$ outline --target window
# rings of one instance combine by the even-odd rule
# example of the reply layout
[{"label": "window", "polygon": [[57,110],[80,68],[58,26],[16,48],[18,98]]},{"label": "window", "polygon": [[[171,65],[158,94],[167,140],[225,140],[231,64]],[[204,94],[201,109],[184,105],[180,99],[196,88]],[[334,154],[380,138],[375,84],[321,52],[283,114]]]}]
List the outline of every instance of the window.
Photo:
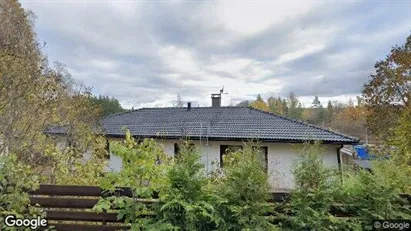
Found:
[{"label": "window", "polygon": [[240,145],[220,145],[220,167],[223,167],[223,156],[228,154],[234,152],[241,150],[242,150],[243,147]]},{"label": "window", "polygon": [[[181,148],[182,150],[182,145],[186,145],[186,143],[174,143],[174,156],[177,157],[180,152]],[[188,147],[190,151],[196,150],[195,149],[195,145],[192,143],[188,143]]]},{"label": "window", "polygon": [[107,160],[110,160],[110,143],[108,139],[106,141],[106,147],[105,148],[106,152],[106,156],[105,156]]},{"label": "window", "polygon": [[258,150],[259,155],[261,156],[261,160],[264,165],[265,172],[267,173],[268,171],[268,147],[266,146],[254,146],[252,147],[254,151],[257,150]]},{"label": "window", "polygon": [[178,143],[174,143],[174,156],[177,156],[180,151],[180,149]]}]

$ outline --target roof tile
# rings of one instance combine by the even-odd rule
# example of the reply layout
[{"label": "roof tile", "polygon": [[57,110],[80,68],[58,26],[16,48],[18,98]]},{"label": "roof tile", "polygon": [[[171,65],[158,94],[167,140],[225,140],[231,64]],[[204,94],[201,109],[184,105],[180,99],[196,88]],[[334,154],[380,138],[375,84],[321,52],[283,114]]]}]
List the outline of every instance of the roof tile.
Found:
[{"label": "roof tile", "polygon": [[215,138],[252,139],[252,138],[275,141],[288,140],[302,141],[311,140],[320,140],[326,142],[357,143],[358,139],[318,127],[299,121],[290,119],[270,113],[250,108],[242,107],[195,107],[188,110],[185,108],[144,108],[120,114],[117,114],[104,117],[101,122],[106,135],[111,135],[116,136],[124,134],[124,128],[129,129],[132,134],[136,136],[154,136],[173,137],[189,136],[192,138]]}]

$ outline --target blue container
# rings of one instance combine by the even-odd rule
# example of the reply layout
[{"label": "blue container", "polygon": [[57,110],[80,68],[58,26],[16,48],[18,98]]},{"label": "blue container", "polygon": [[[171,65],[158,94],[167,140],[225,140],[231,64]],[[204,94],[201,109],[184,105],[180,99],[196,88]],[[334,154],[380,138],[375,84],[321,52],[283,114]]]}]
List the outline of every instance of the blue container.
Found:
[{"label": "blue container", "polygon": [[356,151],[357,155],[359,159],[367,160],[370,159],[370,154],[369,156],[367,148],[361,145],[356,145],[358,146],[354,146],[354,148]]}]

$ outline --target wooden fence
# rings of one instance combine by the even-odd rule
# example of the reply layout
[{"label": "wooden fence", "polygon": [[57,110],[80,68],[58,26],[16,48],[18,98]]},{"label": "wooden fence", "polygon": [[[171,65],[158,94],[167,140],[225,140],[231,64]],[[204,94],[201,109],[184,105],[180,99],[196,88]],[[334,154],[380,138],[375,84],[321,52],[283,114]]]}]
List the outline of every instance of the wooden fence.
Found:
[{"label": "wooden fence", "polygon": [[[117,220],[117,213],[113,212],[105,212],[97,213],[91,210],[101,197],[106,194],[101,188],[94,186],[75,186],[53,185],[40,185],[39,189],[30,193],[30,201],[32,205],[40,205],[47,214],[47,218],[49,226],[54,226],[59,231],[106,231],[123,230],[128,229],[122,220]],[[285,202],[289,197],[289,192],[275,192],[271,194],[270,202]],[[128,188],[118,188],[116,195],[131,196],[131,190]],[[337,206],[330,212],[338,216],[346,216],[350,215],[341,211]],[[408,198],[408,201],[411,202],[411,195],[403,195]],[[156,199],[149,201],[145,201],[145,203],[155,203]]]},{"label": "wooden fence", "polygon": [[[103,194],[103,190],[101,188],[94,186],[74,186],[52,185],[41,185],[39,189],[30,193],[30,202],[33,206],[37,204],[41,206],[47,214],[47,218],[49,226],[54,226],[56,230],[79,231],[100,231],[107,231],[123,229],[127,229],[127,227],[123,225],[123,221],[118,221],[116,212],[111,213],[105,212],[97,213],[91,210]],[[120,195],[131,196],[130,189],[124,188],[118,191]]]}]

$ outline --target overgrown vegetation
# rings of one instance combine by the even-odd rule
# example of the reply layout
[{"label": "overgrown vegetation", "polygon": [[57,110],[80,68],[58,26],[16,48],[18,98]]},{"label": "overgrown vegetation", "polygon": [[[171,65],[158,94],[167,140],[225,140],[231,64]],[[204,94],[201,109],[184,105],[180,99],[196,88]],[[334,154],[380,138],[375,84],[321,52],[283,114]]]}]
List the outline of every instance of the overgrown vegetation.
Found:
[{"label": "overgrown vegetation", "polygon": [[[259,149],[247,144],[246,149],[226,155],[224,168],[212,173],[213,177],[208,177],[200,158],[200,153],[187,142],[181,142],[178,156],[174,158],[172,162],[168,162],[161,148],[153,141],[146,140],[138,144],[127,131],[125,143],[113,143],[112,151],[122,159],[123,167],[119,173],[108,173],[102,181],[101,187],[115,193],[115,186],[129,186],[133,192],[132,197],[115,196],[102,198],[95,207],[96,212],[119,209],[119,219],[124,219],[126,223],[132,224],[132,231],[143,227],[148,230],[276,230],[275,226],[269,222],[267,215],[272,209],[267,202],[268,196],[268,180]],[[138,198],[151,199],[159,191],[159,200],[156,206],[148,208],[146,203],[134,199]],[[141,218],[141,215],[152,212],[152,218]]]},{"label": "overgrown vegetation", "polygon": [[100,96],[94,96],[90,97],[91,102],[96,105],[100,107],[102,111],[102,115],[104,116],[108,115],[113,114],[124,112],[127,110],[123,109],[119,101],[113,97],[111,97],[99,95]]},{"label": "overgrown vegetation", "polygon": [[385,59],[378,61],[375,65],[375,74],[371,74],[369,81],[364,85],[363,94],[365,98],[366,106],[370,113],[367,119],[367,126],[371,132],[377,135],[380,139],[385,140],[390,139],[393,134],[393,130],[398,124],[399,118],[401,118],[403,112],[411,107],[411,85],[409,84],[411,80],[410,70],[411,66],[411,35],[405,40],[405,44],[393,47]]},{"label": "overgrown vegetation", "polygon": [[301,149],[299,158],[294,164],[293,172],[295,184],[295,188],[291,193],[291,199],[289,204],[288,204],[291,216],[287,216],[283,225],[284,229],[299,230],[352,230],[356,228],[355,223],[351,221],[348,221],[335,217],[331,212],[333,205],[337,203],[338,199],[342,197],[341,192],[342,188],[340,175],[333,169],[328,168],[324,165],[322,153],[321,144],[317,142],[313,144],[305,143]]},{"label": "overgrown vegetation", "polygon": [[[328,126],[364,138],[366,117],[368,127],[383,144],[383,155],[390,154],[390,159],[376,162],[372,173],[362,170],[341,172],[326,167],[322,161],[320,144],[304,144],[293,172],[296,186],[286,207],[286,214],[276,213],[267,201],[269,194],[267,175],[255,144],[249,144],[242,150],[226,155],[224,159],[224,168],[207,175],[201,162],[199,151],[192,148],[187,144],[181,146],[179,155],[173,159],[165,154],[163,148],[154,139],[136,140],[127,131],[124,142],[111,143],[112,152],[122,160],[122,169],[118,172],[105,172],[107,151],[105,138],[94,134],[99,131],[97,120],[100,116],[123,111],[117,99],[105,97],[92,97],[89,88],[74,82],[64,65],[59,63],[50,65],[33,30],[33,12],[25,12],[17,0],[1,0],[0,8],[0,225],[5,214],[14,214],[19,217],[28,217],[42,213],[40,209],[30,205],[28,192],[37,188],[39,183],[96,185],[100,184],[108,193],[95,207],[95,211],[118,211],[118,218],[130,224],[132,230],[302,230],[356,230],[371,229],[371,219],[410,219],[411,209],[398,193],[411,193],[411,115],[410,94],[411,36],[404,45],[394,47],[386,59],[377,63],[376,73],[364,87],[364,98],[358,97],[356,106],[352,101],[346,105],[330,101],[325,109],[316,95],[310,107],[304,107],[293,92],[287,99],[270,97],[267,102],[259,95],[255,101],[242,104],[324,126]],[[130,187],[131,197],[125,196],[116,187]],[[65,135],[46,135],[49,130],[60,129]],[[333,210],[353,216],[349,220],[338,217]],[[157,201],[157,206],[151,207],[144,200]],[[278,227],[270,223],[269,217],[280,222]],[[177,106],[182,106],[183,100],[178,96]]]},{"label": "overgrown vegetation", "polygon": [[43,215],[40,208],[30,205],[28,192],[38,188],[38,179],[32,172],[29,166],[20,163],[15,155],[11,154],[7,156],[0,156],[0,230],[15,230],[15,228],[4,227],[4,219],[6,215],[14,215],[19,218],[26,218],[33,217],[36,215]]},{"label": "overgrown vegetation", "polygon": [[314,97],[312,103],[309,105],[303,105],[296,93],[292,92],[286,97],[273,97],[271,96],[265,99],[258,93],[256,100],[248,100],[240,102],[237,106],[243,107],[248,106],[264,111],[273,113],[293,119],[304,121],[319,126],[324,127],[360,138],[364,140],[367,138],[372,141],[376,141],[375,137],[368,133],[365,125],[368,112],[362,97],[358,97],[354,100],[350,100],[346,103],[335,101],[321,102],[321,98],[317,96]]},{"label": "overgrown vegetation", "polygon": [[[96,121],[100,110],[90,102],[90,89],[79,83],[74,82],[64,65],[56,62],[52,67],[48,62],[47,57],[41,50],[42,46],[36,37],[33,27],[34,14],[29,11],[25,11],[17,0],[5,0],[0,2],[0,154],[15,153],[18,162],[31,166],[33,173],[43,176],[39,179],[42,183],[85,184],[95,183],[96,174],[89,174],[102,169],[96,166],[103,165],[104,161],[105,150],[97,147],[104,145],[105,141],[96,137],[95,133],[98,129]],[[49,136],[45,131],[57,127],[61,128],[59,132],[65,132],[66,136]],[[92,149],[92,157],[87,162],[83,162],[83,153],[90,151]]]},{"label": "overgrown vegetation", "polygon": [[[356,171],[345,170],[344,174],[326,167],[320,154],[321,152],[321,144],[317,143],[313,145],[305,144],[301,151],[300,159],[296,162],[294,167],[295,187],[291,194],[291,199],[289,205],[290,212],[292,216],[286,216],[283,228],[294,230],[372,230],[372,220],[401,219],[410,219],[411,213],[409,203],[399,196],[403,188],[409,186],[408,179],[401,170],[392,166],[390,161],[382,160],[375,162],[372,174],[368,171],[360,169]],[[349,215],[350,219],[345,219],[335,215],[339,215],[343,217]]]},{"label": "overgrown vegetation", "polygon": [[48,146],[44,151],[45,158],[48,158],[49,165],[48,163],[47,173],[41,175],[41,182],[46,182],[52,184],[79,185],[98,185],[102,174],[106,169],[107,164],[106,153],[106,143],[104,137],[89,137],[96,140],[91,141],[91,145],[86,146],[90,149],[85,153],[83,148],[78,148],[70,146],[66,147],[62,150],[61,147],[57,147],[53,145]]},{"label": "overgrown vegetation", "polygon": [[[146,230],[312,230],[372,230],[372,221],[378,219],[411,219],[410,205],[400,195],[404,188],[409,186],[407,176],[399,169],[393,168],[390,161],[382,160],[375,163],[375,169],[373,173],[363,170],[344,169],[343,173],[334,167],[327,167],[324,162],[320,143],[306,143],[299,149],[300,157],[295,162],[293,170],[295,187],[288,202],[278,206],[282,211],[275,210],[276,206],[268,203],[269,193],[268,181],[259,150],[254,144],[246,144],[242,150],[228,154],[224,158],[224,167],[207,177],[204,166],[201,162],[199,152],[186,143],[180,146],[180,151],[173,161],[168,162],[161,148],[152,140],[146,140],[139,144],[127,133],[125,142],[113,145],[113,151],[121,157],[124,167],[119,173],[109,173],[101,186],[115,193],[115,186],[130,186],[133,192],[132,197],[114,196],[101,199],[95,210],[100,211],[119,209],[119,218],[132,225],[132,230],[138,230],[142,228]],[[155,199],[155,193],[159,191],[159,199],[154,207],[135,199]],[[150,213],[150,217],[140,217]]]},{"label": "overgrown vegetation", "polygon": [[388,162],[384,163],[375,163],[375,167],[372,174],[371,172],[364,170],[357,171],[359,172],[347,174],[344,178],[343,192],[339,201],[351,207],[346,208],[359,225],[358,230],[373,230],[372,220],[380,220],[411,219],[411,210],[409,205],[404,198],[400,197],[401,188],[405,184],[398,184],[399,182],[392,181],[390,173],[394,173],[398,176],[403,174],[400,172],[392,171],[389,167]]},{"label": "overgrown vegetation", "polygon": [[269,196],[268,175],[265,170],[264,157],[260,152],[258,145],[249,143],[241,150],[224,156],[224,167],[222,170],[221,178],[216,180],[213,185],[215,189],[214,193],[224,200],[216,206],[222,221],[219,230],[274,230],[277,228],[270,223],[266,215],[274,209],[267,203]]},{"label": "overgrown vegetation", "polygon": [[122,169],[118,172],[108,172],[101,180],[100,184],[102,188],[112,193],[116,193],[116,187],[129,187],[131,190],[131,197],[125,196],[111,196],[101,199],[95,207],[95,211],[105,211],[114,208],[119,210],[118,219],[124,219],[126,223],[132,223],[131,230],[137,230],[150,224],[150,219],[140,218],[149,212],[145,202],[143,203],[137,199],[152,199],[155,192],[158,192],[161,187],[166,183],[166,175],[169,167],[168,160],[161,146],[152,139],[145,139],[140,143],[135,140],[127,130],[126,139],[122,142],[112,142],[111,147],[111,151],[122,160]]},{"label": "overgrown vegetation", "polygon": [[206,230],[215,230],[219,225],[222,219],[217,215],[216,206],[221,199],[217,194],[213,194],[208,184],[209,184],[206,174],[204,171],[204,166],[200,161],[201,156],[198,150],[192,148],[188,142],[182,141],[180,145],[178,156],[174,159],[174,163],[167,174],[167,183],[160,193],[160,202],[156,211],[158,216],[152,228],[155,230]]}]

